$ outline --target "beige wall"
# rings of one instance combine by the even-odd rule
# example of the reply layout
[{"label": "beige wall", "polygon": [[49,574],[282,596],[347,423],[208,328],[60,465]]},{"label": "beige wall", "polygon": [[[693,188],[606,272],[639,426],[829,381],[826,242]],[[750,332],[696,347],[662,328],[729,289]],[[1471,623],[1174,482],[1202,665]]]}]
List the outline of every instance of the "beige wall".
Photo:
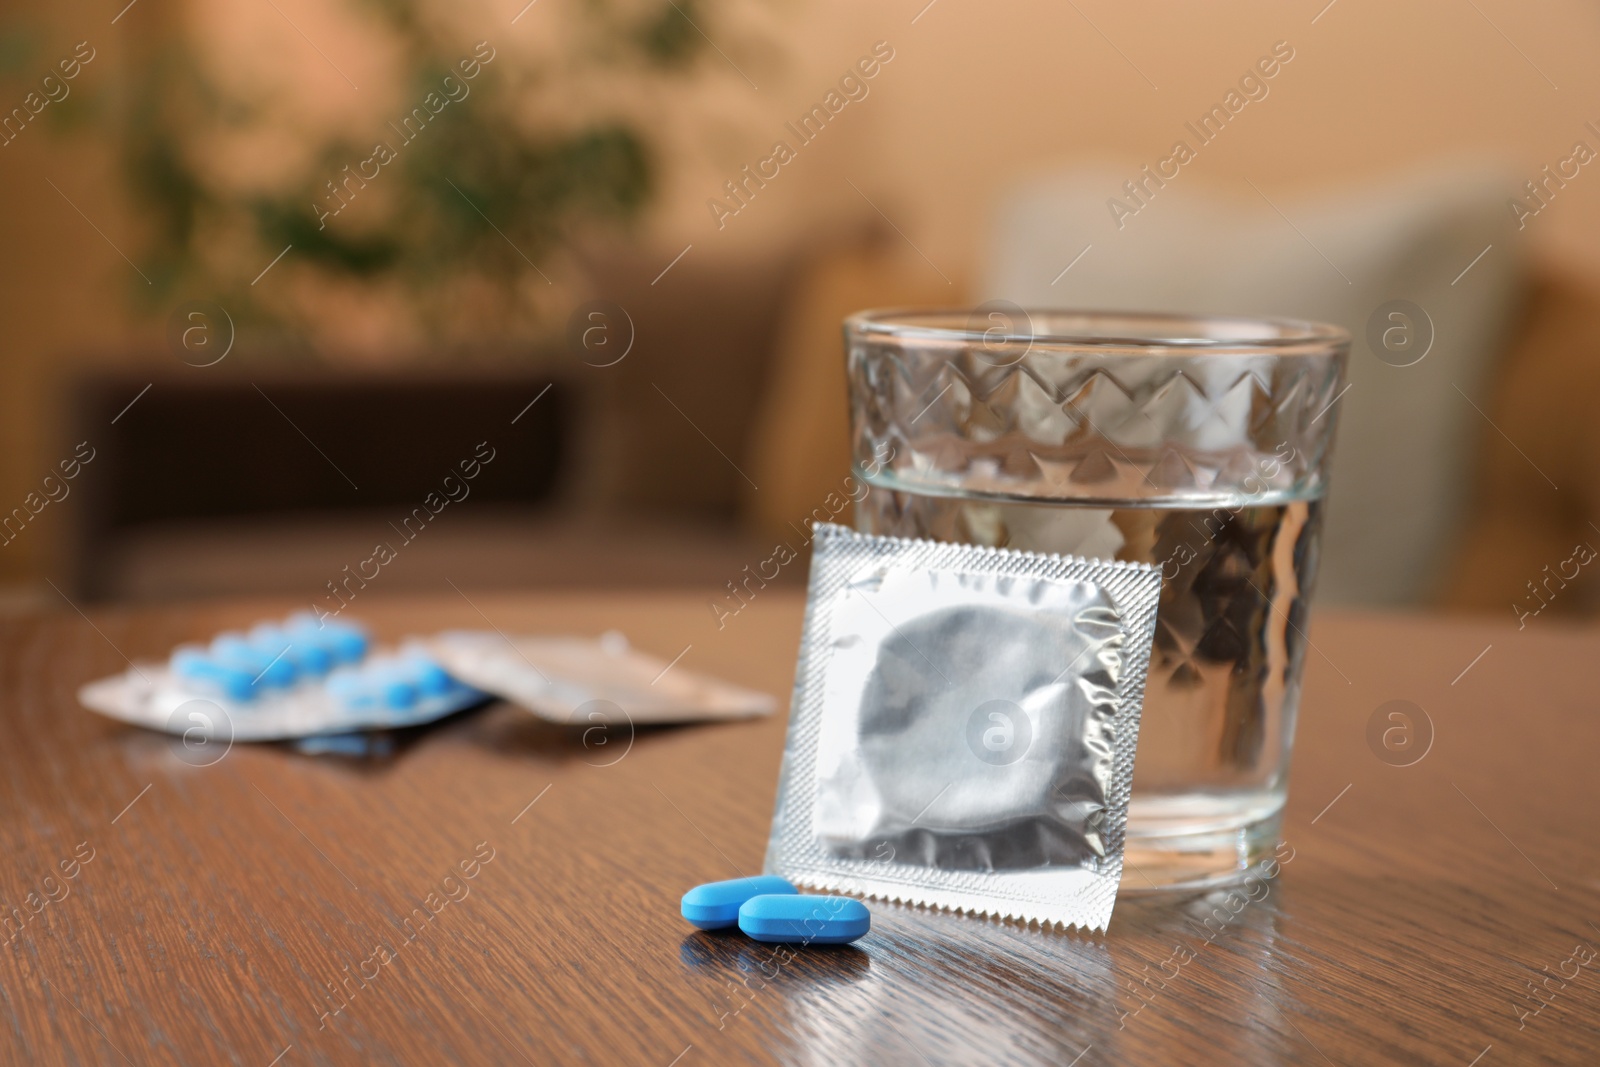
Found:
[{"label": "beige wall", "polygon": [[[1579,137],[1600,151],[1600,137],[1583,128],[1587,120],[1600,125],[1600,10],[1575,0],[1525,5],[1499,0],[1425,0],[1398,5],[1358,0],[1264,0],[1207,4],[1037,0],[984,4],[939,0],[911,24],[926,0],[898,0],[863,14],[860,3],[817,0],[789,11],[790,70],[755,93],[732,76],[725,91],[757,97],[767,125],[755,124],[742,145],[730,137],[708,151],[727,172],[747,160],[877,38],[891,41],[897,57],[874,82],[870,98],[839,115],[837,142],[812,149],[719,234],[703,204],[727,173],[685,167],[666,200],[672,238],[713,243],[761,239],[814,212],[862,207],[846,176],[871,196],[935,263],[958,263],[977,252],[986,206],[997,187],[1021,174],[1091,157],[1152,163],[1276,41],[1289,40],[1297,56],[1271,83],[1271,95],[1185,171],[1185,178],[1253,196],[1243,179],[1287,195],[1447,157],[1485,155],[1526,180],[1568,153]],[[1535,249],[1600,272],[1600,165],[1585,170],[1528,229]]]},{"label": "beige wall", "polygon": [[[1504,0],[1427,0],[1399,5],[1367,0],[1257,0],[1215,4],[1037,0],[983,4],[962,0],[901,0],[869,6],[854,0],[722,4],[704,26],[728,58],[706,53],[703,82],[639,101],[618,96],[666,145],[670,168],[652,238],[669,258],[688,243],[700,257],[760,251],[834,218],[871,216],[863,192],[948,276],[970,276],[993,192],[1020,174],[1094,156],[1151,163],[1275,41],[1289,40],[1297,57],[1272,83],[1271,93],[1185,172],[1187,180],[1248,192],[1244,178],[1285,196],[1445,156],[1486,155],[1528,179],[1583,139],[1600,149],[1585,121],[1600,123],[1600,12],[1579,0],[1520,5]],[[96,146],[30,129],[0,159],[0,507],[9,510],[55,462],[51,387],[74,352],[160,350],[160,319],[130,324],[123,297],[138,277],[107,240],[137,259],[135,224],[119,201],[112,162]],[[771,142],[880,39],[890,42],[896,56],[831,125],[720,231],[705,204],[742,165],[766,157]],[[41,14],[42,65],[87,37],[99,51],[81,83],[109,85],[138,37],[157,37],[178,5],[170,0],[141,0],[113,27],[104,7],[73,1]],[[1536,254],[1600,276],[1600,163],[1587,167],[1527,229]],[[473,5],[513,60],[550,46],[565,0],[544,0],[510,27],[521,0]],[[269,19],[261,28],[286,75],[281,84],[344,92],[317,54]],[[0,554],[0,582],[27,576],[49,559],[61,516],[48,516]],[[283,0],[283,8],[310,37],[327,32],[345,51],[362,51],[343,17],[328,25],[320,2]],[[262,48],[257,35],[232,34],[211,15],[207,32]],[[362,105],[334,109],[358,115],[384,97],[381,85],[368,83]],[[5,100],[21,99],[34,75],[4,81]],[[105,232],[103,238],[46,181],[53,181]],[[351,59],[363,72],[381,69],[380,57]]]}]

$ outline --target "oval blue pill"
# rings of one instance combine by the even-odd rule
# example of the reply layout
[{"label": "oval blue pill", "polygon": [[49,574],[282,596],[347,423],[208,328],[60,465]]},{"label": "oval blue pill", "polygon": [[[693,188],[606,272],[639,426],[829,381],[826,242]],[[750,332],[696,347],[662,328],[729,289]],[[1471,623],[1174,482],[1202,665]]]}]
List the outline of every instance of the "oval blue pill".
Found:
[{"label": "oval blue pill", "polygon": [[298,673],[295,660],[291,653],[293,647],[281,632],[276,634],[260,635],[252,633],[251,644],[258,654],[267,658],[267,664],[258,672],[259,684],[270,687],[288,687],[294,683]]},{"label": "oval blue pill", "polygon": [[317,646],[294,645],[290,654],[299,672],[310,677],[320,677],[327,674],[334,664],[334,660],[330,650]]},{"label": "oval blue pill", "polygon": [[391,709],[403,710],[412,707],[417,703],[419,696],[417,688],[403,679],[393,678],[384,678],[377,683],[384,704]]},{"label": "oval blue pill", "polygon": [[211,676],[212,682],[219,687],[224,694],[233,699],[246,702],[253,701],[261,692],[252,678],[244,672],[218,667]]},{"label": "oval blue pill", "polygon": [[209,649],[210,658],[220,666],[243,674],[254,688],[287,686],[293,682],[294,668],[279,655],[283,648],[272,650],[263,649],[250,640],[236,633],[224,633],[214,638]]},{"label": "oval blue pill", "polygon": [[170,662],[173,673],[186,681],[219,691],[230,698],[241,701],[251,701],[258,695],[249,673],[218,664],[202,651],[191,647],[177,649]]},{"label": "oval blue pill", "polygon": [[354,663],[364,658],[368,649],[368,638],[364,630],[358,626],[329,619],[320,620],[306,613],[297,613],[287,620],[286,629],[293,640],[325,650],[337,663]]},{"label": "oval blue pill", "polygon": [[861,901],[845,897],[789,895],[763,895],[750,898],[739,909],[738,923],[741,931],[756,940],[766,942],[818,944],[841,944],[855,941],[870,930],[870,912]]},{"label": "oval blue pill", "polygon": [[454,681],[448,673],[435,662],[419,656],[404,658],[401,665],[404,677],[424,695],[437,696],[450,692],[454,686]]},{"label": "oval blue pill", "polygon": [[[332,654],[325,649],[300,641],[288,631],[273,623],[261,623],[251,629],[249,636],[252,644],[259,650],[277,659],[273,672],[269,672],[263,679],[269,684],[291,685],[306,676],[319,677],[327,673],[333,663]],[[287,665],[287,675],[277,672],[277,667]]]},{"label": "oval blue pill", "polygon": [[797,894],[798,890],[785,879],[775,876],[755,876],[745,878],[702,884],[685,893],[681,902],[681,915],[699,929],[720,929],[738,925],[741,906],[751,898],[763,895]]},{"label": "oval blue pill", "polygon": [[329,624],[326,628],[326,645],[337,660],[343,663],[353,663],[361,660],[367,655],[369,641],[365,632],[355,627]]}]

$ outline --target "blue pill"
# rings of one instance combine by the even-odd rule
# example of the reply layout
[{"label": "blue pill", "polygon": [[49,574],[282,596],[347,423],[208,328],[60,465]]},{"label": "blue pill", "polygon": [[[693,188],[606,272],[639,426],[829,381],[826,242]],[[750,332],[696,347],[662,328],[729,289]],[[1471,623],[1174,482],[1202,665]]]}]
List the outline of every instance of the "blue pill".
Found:
[{"label": "blue pill", "polygon": [[176,676],[190,682],[199,683],[207,688],[217,690],[233,700],[250,701],[258,694],[251,673],[218,663],[203,650],[192,646],[177,649],[171,657],[170,666]]},{"label": "blue pill", "polygon": [[785,879],[775,876],[755,876],[699,885],[685,893],[681,902],[681,915],[699,929],[723,929],[739,924],[741,908],[748,900],[765,895],[795,895],[799,891]]},{"label": "blue pill", "polygon": [[241,670],[230,670],[207,659],[196,658],[173,664],[173,672],[185,681],[192,681],[215,691],[235,701],[252,701],[259,695],[249,675]]},{"label": "blue pill", "polygon": [[368,638],[364,630],[356,626],[331,620],[320,620],[310,614],[300,613],[289,618],[286,629],[292,639],[326,651],[337,663],[351,663],[361,660],[368,652]]},{"label": "blue pill", "polygon": [[405,667],[408,678],[411,682],[422,693],[429,696],[439,696],[451,692],[455,687],[454,679],[437,663],[419,657],[414,660],[408,660]]},{"label": "blue pill", "polygon": [[310,677],[320,677],[326,675],[334,664],[334,658],[329,650],[316,646],[293,644],[288,655],[294,663],[299,672]]},{"label": "blue pill", "polygon": [[365,632],[353,626],[329,624],[324,627],[326,648],[328,647],[338,662],[347,663],[357,662],[367,655],[369,641]]},{"label": "blue pill", "polygon": [[274,656],[282,655],[282,660],[291,665],[296,681],[303,677],[319,677],[326,674],[333,664],[333,658],[330,650],[300,639],[296,635],[273,623],[262,623],[251,629],[250,638],[257,648],[268,652]]},{"label": "blue pill", "polygon": [[260,684],[270,687],[288,687],[296,681],[299,673],[292,651],[292,644],[282,632],[264,632],[259,629],[252,631],[249,643],[259,658],[266,660],[259,672]]},{"label": "blue pill", "polygon": [[405,680],[393,677],[380,679],[377,684],[384,704],[390,709],[402,710],[410,708],[417,703],[419,696],[417,688]]},{"label": "blue pill", "polygon": [[283,649],[267,650],[238,633],[224,633],[214,638],[209,649],[210,658],[223,668],[245,674],[254,687],[282,687],[293,683],[295,672],[294,667],[279,655]]},{"label": "blue pill", "polygon": [[870,930],[870,913],[864,904],[857,900],[845,897],[790,895],[761,895],[752,897],[739,908],[738,921],[740,930],[757,941],[782,943],[841,944],[856,941]]}]

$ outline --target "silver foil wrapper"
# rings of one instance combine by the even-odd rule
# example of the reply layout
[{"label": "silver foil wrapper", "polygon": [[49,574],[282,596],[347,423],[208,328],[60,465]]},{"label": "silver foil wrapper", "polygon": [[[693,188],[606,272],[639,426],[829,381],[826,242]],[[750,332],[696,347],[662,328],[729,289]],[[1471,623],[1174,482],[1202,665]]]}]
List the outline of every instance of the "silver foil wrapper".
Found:
[{"label": "silver foil wrapper", "polygon": [[817,531],[787,744],[766,864],[767,871],[813,887],[1007,918],[1105,929],[1117,894],[1138,727],[1160,588],[1160,572],[1144,565],[859,534],[840,526],[820,525]]}]

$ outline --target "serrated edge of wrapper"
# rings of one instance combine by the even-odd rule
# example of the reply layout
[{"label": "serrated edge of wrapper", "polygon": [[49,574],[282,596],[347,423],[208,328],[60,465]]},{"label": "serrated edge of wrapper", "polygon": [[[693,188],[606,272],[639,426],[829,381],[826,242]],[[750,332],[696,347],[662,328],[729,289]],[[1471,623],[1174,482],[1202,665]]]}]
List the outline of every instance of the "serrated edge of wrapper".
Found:
[{"label": "serrated edge of wrapper", "polygon": [[[1161,583],[1160,571],[1147,564],[863,534],[830,523],[816,526],[808,592],[785,745],[764,870],[816,888],[854,893],[875,899],[985,917],[1100,932],[1107,930],[1120,888],[1129,798]],[[1052,900],[1018,893],[1014,886],[927,885],[898,865],[828,856],[812,838],[810,810],[816,793],[815,764],[818,735],[826,710],[822,698],[827,662],[824,651],[830,639],[828,614],[837,590],[824,587],[823,551],[876,543],[890,548],[877,563],[923,554],[922,566],[995,574],[1016,574],[1019,566],[1043,562],[1046,566],[1030,576],[1056,580],[1095,580],[1072,571],[1086,569],[1126,580],[1099,586],[1121,602],[1126,599],[1125,626],[1132,643],[1127,662],[1126,688],[1118,714],[1119,736],[1108,803],[1111,819],[1104,832],[1108,852],[1098,868],[1067,867],[995,872],[927,870],[930,878],[965,882],[1053,876],[1062,880]],[[832,575],[841,586],[850,579]]]},{"label": "serrated edge of wrapper", "polygon": [[[1073,929],[1089,933],[1105,933],[1108,928],[1109,916],[1098,924],[1082,922],[1064,916],[1044,913],[1017,901],[996,900],[985,903],[954,903],[928,897],[907,886],[898,884],[887,890],[865,886],[851,879],[824,878],[792,871],[782,875],[799,887],[831,892],[858,895],[868,900],[1001,922],[1009,922],[1046,927],[1058,930]],[[951,896],[961,896],[960,892],[950,891]]]}]

